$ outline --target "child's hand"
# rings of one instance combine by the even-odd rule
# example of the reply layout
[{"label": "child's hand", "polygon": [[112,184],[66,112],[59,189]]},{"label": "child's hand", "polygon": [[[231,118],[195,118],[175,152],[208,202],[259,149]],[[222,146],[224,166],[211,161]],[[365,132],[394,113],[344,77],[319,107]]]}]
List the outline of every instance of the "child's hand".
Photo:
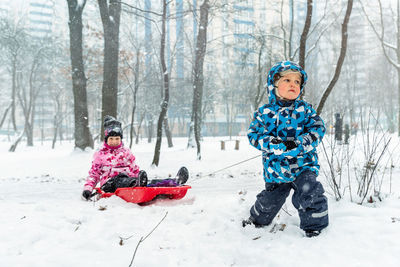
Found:
[{"label": "child's hand", "polygon": [[277,138],[273,138],[271,141],[271,144],[276,145],[281,144],[283,141]]},{"label": "child's hand", "polygon": [[291,150],[297,147],[297,145],[295,141],[284,141],[283,143],[286,147],[286,151],[289,150]]},{"label": "child's hand", "polygon": [[284,154],[289,151],[294,149],[297,148],[297,143],[294,141],[283,141],[277,138],[273,138],[270,142],[270,148],[275,155],[280,155]]},{"label": "child's hand", "polygon": [[88,190],[84,190],[82,194],[82,196],[85,200],[89,200],[91,196],[91,192]]},{"label": "child's hand", "polygon": [[275,155],[281,155],[286,150],[286,146],[284,144],[282,140],[275,138],[271,140],[270,144],[270,148]]}]

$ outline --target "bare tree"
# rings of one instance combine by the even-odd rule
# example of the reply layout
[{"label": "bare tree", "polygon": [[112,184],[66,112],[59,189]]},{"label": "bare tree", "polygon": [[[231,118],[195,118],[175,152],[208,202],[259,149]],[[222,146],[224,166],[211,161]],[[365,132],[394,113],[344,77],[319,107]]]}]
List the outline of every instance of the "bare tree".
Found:
[{"label": "bare tree", "polygon": [[307,0],[307,11],[306,18],[302,34],[301,35],[300,41],[299,58],[299,64],[304,70],[305,66],[306,44],[306,43],[311,25],[312,18],[313,0]]},{"label": "bare tree", "polygon": [[12,106],[12,101],[11,103],[5,110],[1,120],[0,121],[0,130],[1,128],[4,123],[8,113]]},{"label": "bare tree", "polygon": [[[333,17],[330,22],[322,23],[326,21],[329,14],[334,13],[329,11],[328,0],[325,0],[325,5],[324,10],[318,21],[312,23],[313,16],[312,12],[314,4],[312,1],[307,3],[307,12],[303,29],[302,33],[300,37],[300,40],[293,52],[294,42],[293,43],[294,12],[295,14],[293,0],[290,0],[289,3],[290,13],[291,13],[289,29],[289,40],[285,39],[285,43],[288,43],[288,47],[285,57],[291,60],[295,59],[299,52],[299,63],[304,65],[300,65],[305,68],[305,62],[310,54],[317,46],[321,38],[324,34],[334,23],[337,19],[338,15]],[[311,43],[307,47],[307,41],[314,41]],[[315,35],[315,38],[310,39],[310,35]],[[334,6],[336,3],[329,2]],[[281,21],[281,27],[284,27]],[[318,1],[318,5],[322,4]]]},{"label": "bare tree", "polygon": [[0,123],[0,127],[2,126],[6,118],[8,112],[11,111],[10,115],[13,128],[15,132],[17,131],[16,120],[16,110],[17,90],[18,92],[17,83],[17,74],[22,56],[23,49],[26,44],[25,41],[27,37],[23,28],[13,24],[8,21],[3,19],[0,26],[0,45],[5,49],[5,53],[8,61],[10,65],[8,69],[10,70],[11,78],[11,98],[10,105],[6,109]]},{"label": "bare tree", "polygon": [[[70,47],[72,78],[72,83],[74,98],[74,106],[75,126],[74,130],[75,146],[83,150],[87,147],[93,148],[93,140],[90,132],[88,123],[89,121],[88,109],[87,104],[86,79],[84,71],[84,67],[82,55],[82,12],[86,4],[86,0],[81,1],[73,0],[67,0],[69,12]],[[77,3],[81,3],[81,6]]]},{"label": "bare tree", "polygon": [[293,60],[292,57],[293,56],[292,47],[293,32],[294,24],[294,4],[293,0],[289,0],[290,16],[290,23],[289,36],[288,51],[288,55],[290,60]]},{"label": "bare tree", "polygon": [[166,114],[165,117],[163,124],[164,129],[167,139],[168,147],[173,147],[172,136],[171,130],[169,124],[168,114]]},{"label": "bare tree", "polygon": [[[382,4],[380,0],[377,0],[379,5],[380,25],[381,29],[379,33],[377,27],[371,20],[366,11],[362,1],[359,1],[361,5],[363,11],[366,17],[374,32],[379,40],[386,59],[393,66],[394,66],[397,72],[398,90],[398,103],[400,103],[400,1],[398,0],[396,2],[397,5],[395,10],[397,18],[395,24],[394,22],[395,28],[395,32],[396,36],[395,36],[394,40],[396,40],[396,44],[391,43],[385,39],[385,28],[383,19]],[[398,134],[400,137],[400,109],[398,109]],[[391,55],[391,51],[395,52],[394,56]]]},{"label": "bare tree", "polygon": [[[125,64],[129,67],[127,68],[129,69],[123,72],[123,73],[127,81],[133,95],[133,99],[130,126],[131,124],[130,131],[130,143],[129,147],[132,148],[134,131],[134,122],[135,114],[137,106],[137,94],[139,90],[140,84],[139,78],[140,70],[140,59],[141,53],[140,46],[139,48],[135,48],[136,50],[136,60],[134,66],[133,66],[129,63],[127,58],[124,59]],[[133,84],[133,86],[128,74],[128,70],[132,72],[134,77]],[[140,135],[137,131],[136,136]]]},{"label": "bare tree", "polygon": [[[271,65],[271,58],[270,54],[267,58],[269,59],[268,60],[267,62],[262,62],[263,54],[263,52],[268,51],[267,46],[267,39],[265,35],[263,34],[258,35],[260,36],[255,36],[255,38],[259,46],[258,48],[257,59],[257,83],[255,95],[253,91],[250,92],[250,96],[252,99],[252,105],[251,110],[253,111],[257,109],[262,101],[265,97],[266,91],[264,87],[263,80],[264,73],[265,69],[269,69]],[[289,44],[289,50],[291,49]]]},{"label": "bare tree", "polygon": [[[40,68],[43,63],[43,59],[46,57],[45,53],[46,47],[40,47],[37,51],[33,51],[33,57],[29,72],[28,85],[29,86],[21,85],[21,90],[18,91],[18,99],[22,108],[25,121],[24,126],[24,131],[26,135],[27,139],[27,146],[33,146],[33,133],[35,112],[36,100],[41,88],[42,88],[47,80],[44,76],[45,70]],[[22,82],[22,74],[21,72],[18,79],[21,84]]]},{"label": "bare tree", "polygon": [[193,82],[193,90],[192,117],[192,121],[194,121],[194,132],[197,148],[197,159],[200,160],[201,158],[200,132],[201,130],[201,110],[202,106],[203,84],[204,83],[203,70],[204,60],[206,52],[207,39],[208,17],[210,5],[209,4],[209,0],[204,0],[203,4],[200,7],[200,21],[198,33],[197,38],[196,48],[195,61],[193,68],[194,81]]},{"label": "bare tree", "polygon": [[347,5],[347,7],[342,26],[342,36],[340,54],[337,62],[334,76],[330,82],[327,88],[324,92],[321,99],[317,109],[317,114],[321,114],[322,110],[327,99],[334,87],[336,83],[339,78],[341,70],[342,67],[345,59],[347,47],[348,31],[348,25],[353,5],[353,0],[348,0]]},{"label": "bare tree", "polygon": [[169,75],[165,60],[165,55],[166,23],[167,0],[163,0],[162,24],[161,31],[161,37],[160,58],[162,70],[164,95],[164,98],[161,103],[161,109],[158,120],[157,125],[157,136],[154,155],[152,165],[158,166],[160,158],[160,152],[162,140],[162,130],[163,124],[165,120],[168,108],[169,100]]},{"label": "bare tree", "polygon": [[54,149],[56,144],[57,136],[61,142],[63,139],[63,129],[62,125],[65,121],[68,128],[68,122],[67,124],[68,117],[72,114],[73,110],[69,108],[73,102],[72,103],[71,95],[69,90],[65,90],[66,83],[69,77],[69,73],[68,69],[69,65],[68,59],[65,55],[63,47],[59,46],[54,46],[53,52],[49,57],[52,68],[49,72],[51,84],[48,84],[46,88],[51,99],[53,103],[53,132],[52,149]]},{"label": "bare tree", "polygon": [[[131,135],[130,147],[132,147],[133,140],[134,120],[137,102],[137,93],[139,89],[139,76],[140,66],[139,62],[140,50],[137,50],[136,57],[136,61],[134,73],[134,87],[133,94],[134,98],[132,110],[131,121],[131,128],[130,137]],[[140,125],[136,134],[138,138],[139,135]]]},{"label": "bare tree", "polygon": [[[102,96],[102,119],[107,115],[117,117],[118,97],[118,69],[119,47],[119,32],[121,9],[121,2],[114,0],[98,0],[98,2],[104,33],[104,56]],[[101,137],[103,140],[104,134],[103,124],[101,130]]]},{"label": "bare tree", "polygon": [[57,90],[54,94],[55,108],[54,121],[54,131],[52,143],[52,149],[56,148],[55,147],[55,144],[57,139],[57,135],[61,132],[61,124],[64,118],[63,116],[62,109],[62,90]]}]

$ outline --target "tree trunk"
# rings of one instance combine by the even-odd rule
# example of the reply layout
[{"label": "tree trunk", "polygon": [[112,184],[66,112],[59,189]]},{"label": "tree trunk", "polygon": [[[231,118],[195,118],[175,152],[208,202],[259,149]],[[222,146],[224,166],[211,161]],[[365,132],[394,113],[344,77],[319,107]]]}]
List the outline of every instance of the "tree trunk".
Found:
[{"label": "tree trunk", "polygon": [[26,132],[27,142],[27,146],[33,146],[33,129],[32,125],[28,122],[26,122],[25,127],[26,127],[26,131],[24,132]]},{"label": "tree trunk", "polygon": [[340,54],[336,65],[336,68],[334,76],[329,84],[327,88],[324,92],[317,109],[317,114],[321,114],[322,110],[327,99],[340,76],[341,69],[345,59],[347,47],[348,32],[347,31],[351,13],[353,5],[353,0],[348,0],[347,7],[344,19],[342,26],[342,37]]},{"label": "tree trunk", "polygon": [[253,106],[252,110],[256,110],[260,104],[263,99],[264,99],[266,90],[265,91],[263,86],[262,79],[262,78],[264,74],[262,70],[262,65],[261,61],[262,57],[262,53],[264,49],[266,40],[264,39],[261,40],[261,45],[258,54],[258,63],[257,67],[258,73],[258,77],[257,90],[254,99]]},{"label": "tree trunk", "polygon": [[166,28],[166,14],[167,0],[163,0],[162,26],[161,35],[161,39],[160,58],[163,75],[164,98],[161,104],[161,110],[158,121],[157,126],[157,137],[154,155],[152,165],[159,166],[160,153],[162,138],[162,129],[163,123],[166,117],[169,101],[169,76],[165,60],[165,50]]},{"label": "tree trunk", "polygon": [[12,106],[12,104],[10,104],[6,109],[0,122],[0,129],[1,129],[6,118],[8,113]]},{"label": "tree trunk", "polygon": [[[30,69],[30,75],[29,80],[28,93],[26,90],[26,86],[22,86],[20,91],[18,92],[17,96],[23,112],[24,118],[24,132],[27,138],[27,146],[33,146],[33,126],[34,116],[35,102],[38,92],[34,93],[34,73],[36,72],[38,64],[38,59],[40,56],[40,50],[35,56],[34,54],[34,59],[32,65]],[[22,80],[22,72],[17,77],[17,81]]]},{"label": "tree trunk", "polygon": [[136,136],[136,140],[135,143],[137,144],[139,143],[139,139],[141,127],[144,119],[144,113],[141,117],[141,119],[139,120],[137,132]]},{"label": "tree trunk", "polygon": [[[398,88],[398,104],[400,104],[400,68],[397,68],[397,72]],[[400,108],[398,108],[398,130],[397,128],[398,132],[398,136],[400,136]]]},{"label": "tree trunk", "polygon": [[168,146],[169,147],[173,147],[172,137],[171,130],[170,131],[168,116],[166,116],[164,120],[164,130],[167,138]]},{"label": "tree trunk", "polygon": [[26,124],[26,130],[27,142],[27,146],[33,146],[33,138],[34,124],[35,106],[35,99],[32,99],[33,103],[30,103],[31,107],[30,115],[27,119]]},{"label": "tree trunk", "polygon": [[151,117],[150,120],[147,120],[148,124],[147,122],[147,131],[148,143],[151,143],[152,142],[153,132],[153,117]]},{"label": "tree trunk", "polygon": [[[133,141],[134,129],[134,118],[136,107],[136,96],[134,96],[134,101],[132,109],[131,120],[130,126],[131,124],[130,133],[130,141],[129,148],[132,148]],[[137,133],[136,135],[138,135]]]},{"label": "tree trunk", "polygon": [[290,16],[290,22],[289,39],[288,51],[289,53],[289,60],[293,60],[292,47],[293,32],[294,24],[294,5],[293,0],[289,0]]},{"label": "tree trunk", "polygon": [[35,76],[39,64],[39,58],[41,58],[41,49],[36,53],[31,69],[29,80],[29,93],[28,97],[24,96],[21,100],[24,99],[25,102],[23,106],[25,118],[25,131],[27,138],[27,146],[33,146],[33,130],[34,126],[35,108],[36,99],[40,90],[40,86],[35,93],[35,88],[34,84]]},{"label": "tree trunk", "polygon": [[283,9],[284,5],[284,1],[281,1],[280,13],[280,17],[281,29],[283,33],[282,45],[283,47],[283,54],[285,59],[288,58],[287,45],[287,39],[286,26],[284,26],[284,22],[283,17],[284,13]]},{"label": "tree trunk", "polygon": [[74,99],[74,107],[75,127],[74,131],[75,147],[79,148],[83,150],[87,147],[93,148],[93,140],[88,126],[89,119],[87,103],[86,80],[84,69],[82,53],[82,12],[86,3],[86,0],[79,6],[77,0],[67,0],[69,12],[70,47],[73,91]]},{"label": "tree trunk", "polygon": [[[137,93],[139,89],[139,80],[140,62],[139,58],[140,56],[140,52],[141,51],[137,50],[136,57],[136,61],[134,73],[134,86],[133,99],[133,103],[131,119],[130,139],[130,143],[129,147],[132,148],[133,140],[134,124],[134,120],[137,102]],[[139,135],[139,131],[136,135],[137,136]]]},{"label": "tree trunk", "polygon": [[58,114],[54,115],[54,129],[53,136],[52,145],[52,149],[56,148],[55,147],[55,145],[57,138],[58,131],[59,127],[58,120],[58,115],[56,115]]},{"label": "tree trunk", "polygon": [[210,6],[209,5],[209,0],[204,0],[203,4],[200,7],[200,20],[199,29],[197,37],[196,50],[196,54],[193,72],[194,76],[193,87],[194,88],[193,97],[192,112],[194,120],[194,134],[197,147],[197,159],[200,160],[201,158],[201,147],[200,143],[201,125],[202,98],[203,92],[203,85],[204,81],[203,70],[204,61],[206,50],[207,38],[208,16]]},{"label": "tree trunk", "polygon": [[52,143],[52,149],[56,148],[55,147],[55,144],[57,140],[58,128],[59,127],[55,126],[54,131]]},{"label": "tree trunk", "polygon": [[187,148],[194,148],[195,146],[194,129],[194,114],[192,111],[192,115],[191,120],[189,125],[188,134],[188,139]]},{"label": "tree trunk", "polygon": [[[400,1],[398,0],[397,1],[397,28],[396,35],[397,33],[396,44],[396,55],[397,61],[399,64],[400,60]],[[400,69],[398,65],[396,68],[397,72],[398,84],[397,83],[398,89],[398,106],[400,103]],[[398,108],[398,136],[400,136],[400,108]]]},{"label": "tree trunk", "polygon": [[306,47],[306,43],[309,31],[311,24],[312,18],[313,0],[307,0],[307,11],[306,18],[302,34],[301,35],[300,41],[299,56],[299,64],[304,70],[305,66],[305,61]]},{"label": "tree trunk", "polygon": [[58,130],[60,143],[64,140],[63,133],[62,121],[61,120]]},{"label": "tree trunk", "polygon": [[[109,0],[109,5],[107,0],[98,0],[98,1],[104,33],[104,51],[103,74],[102,97],[102,118],[104,118],[107,114],[117,118],[118,94],[118,67],[119,45],[119,31],[121,8],[121,2],[114,0]],[[104,139],[104,129],[102,124],[101,131],[101,138]]]},{"label": "tree trunk", "polygon": [[16,149],[18,145],[25,133],[25,128],[22,133],[21,131],[21,134],[19,135],[11,146],[9,150],[9,152],[15,152]]},{"label": "tree trunk", "polygon": [[63,116],[61,104],[60,94],[57,94],[55,98],[56,106],[56,108],[53,122],[54,124],[53,137],[52,146],[52,150],[53,148],[54,150],[57,139],[57,135],[59,135],[60,141],[62,140],[62,128],[61,130],[62,124],[62,120],[63,122],[62,116]]},{"label": "tree trunk", "polygon": [[16,100],[17,89],[16,80],[16,75],[17,71],[16,68],[17,60],[17,56],[15,55],[13,56],[12,71],[12,89],[11,108],[11,119],[14,131],[16,132],[17,131],[16,120],[16,114],[15,116],[16,110],[16,104],[15,106]]}]

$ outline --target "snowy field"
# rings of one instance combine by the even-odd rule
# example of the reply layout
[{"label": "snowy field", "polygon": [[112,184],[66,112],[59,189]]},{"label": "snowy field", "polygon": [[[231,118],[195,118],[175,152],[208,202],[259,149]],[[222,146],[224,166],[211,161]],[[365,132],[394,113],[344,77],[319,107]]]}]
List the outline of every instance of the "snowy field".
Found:
[{"label": "snowy field", "polygon": [[[134,146],[133,151],[139,166],[147,171],[150,177],[165,177],[175,174],[180,166],[187,166],[191,175],[188,182],[192,187],[184,199],[174,201],[162,200],[149,206],[140,206],[125,202],[117,197],[91,202],[82,201],[80,197],[85,178],[90,167],[93,151],[82,152],[73,150],[73,144],[65,142],[52,151],[50,143],[41,144],[37,141],[34,148],[21,144],[15,153],[8,153],[9,143],[0,142],[0,189],[0,267],[29,266],[67,266],[129,266],[136,247],[140,239],[148,234],[167,215],[150,236],[139,246],[132,266],[297,266],[318,267],[325,266],[400,267],[400,167],[395,165],[392,177],[392,193],[384,189],[385,197],[380,201],[359,205],[350,201],[348,194],[339,202],[328,192],[330,224],[317,238],[306,238],[299,226],[299,218],[289,196],[284,208],[274,222],[286,224],[285,230],[271,233],[271,226],[260,229],[250,227],[242,228],[241,220],[249,216],[249,209],[254,202],[256,194],[263,189],[261,157],[209,176],[212,172],[257,155],[259,151],[249,146],[246,139],[242,137],[239,151],[233,150],[234,142],[229,142],[225,151],[220,150],[220,138],[206,138],[202,147],[202,161],[195,160],[195,149],[186,150],[186,138],[174,139],[174,148],[167,148],[164,139],[159,168],[150,168],[155,144],[144,142]],[[320,175],[319,179],[325,186],[326,191],[331,191],[324,176]]]}]

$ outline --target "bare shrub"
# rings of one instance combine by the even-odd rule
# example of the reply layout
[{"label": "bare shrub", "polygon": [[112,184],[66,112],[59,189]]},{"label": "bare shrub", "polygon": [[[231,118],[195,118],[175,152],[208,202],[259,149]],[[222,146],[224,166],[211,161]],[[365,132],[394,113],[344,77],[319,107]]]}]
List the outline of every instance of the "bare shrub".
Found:
[{"label": "bare shrub", "polygon": [[336,200],[342,199],[347,189],[351,200],[361,204],[369,197],[370,203],[375,198],[382,200],[381,194],[383,184],[389,181],[389,189],[391,193],[391,183],[392,171],[395,165],[393,157],[397,144],[390,152],[389,145],[392,139],[388,131],[383,131],[379,117],[375,117],[371,111],[365,119],[362,115],[360,119],[361,125],[361,132],[357,135],[350,136],[349,144],[341,144],[334,139],[334,135],[329,135],[324,140],[322,144],[323,155],[325,159],[321,165],[321,170],[327,180],[330,189],[331,189]]}]

